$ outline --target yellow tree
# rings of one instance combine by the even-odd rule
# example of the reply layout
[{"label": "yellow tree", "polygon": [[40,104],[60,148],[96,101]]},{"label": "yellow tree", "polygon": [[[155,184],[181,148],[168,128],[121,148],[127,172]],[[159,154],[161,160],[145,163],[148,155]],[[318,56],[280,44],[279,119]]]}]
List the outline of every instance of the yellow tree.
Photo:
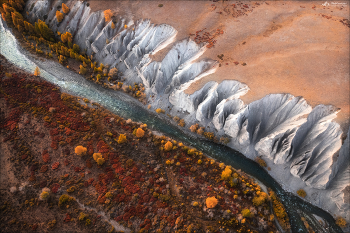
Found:
[{"label": "yellow tree", "polygon": [[115,29],[115,25],[112,21],[111,26],[112,27],[110,28]]},{"label": "yellow tree", "polygon": [[113,14],[111,10],[109,9],[108,9],[104,11],[105,22],[109,22],[110,21]]},{"label": "yellow tree", "polygon": [[61,22],[63,20],[64,16],[64,14],[59,11],[56,11],[56,17],[58,22]]},{"label": "yellow tree", "polygon": [[38,65],[35,69],[34,74],[35,76],[39,76],[40,75],[40,71],[38,67]]},{"label": "yellow tree", "polygon": [[66,15],[68,13],[70,9],[69,10],[69,6],[68,8],[63,2],[62,5],[62,10]]},{"label": "yellow tree", "polygon": [[61,39],[63,43],[66,43],[68,40],[68,42],[72,42],[72,37],[71,33],[67,32],[63,34],[61,34]]}]

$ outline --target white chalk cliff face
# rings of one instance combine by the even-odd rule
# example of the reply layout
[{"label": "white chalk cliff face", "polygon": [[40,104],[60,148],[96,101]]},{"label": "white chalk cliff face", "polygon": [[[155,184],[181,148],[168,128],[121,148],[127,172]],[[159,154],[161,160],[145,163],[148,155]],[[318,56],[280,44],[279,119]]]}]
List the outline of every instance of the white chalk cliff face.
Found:
[{"label": "white chalk cliff face", "polygon": [[[196,120],[203,125],[212,124],[219,131],[224,133],[231,138],[232,145],[236,145],[243,151],[248,148],[253,148],[256,156],[262,156],[271,160],[276,164],[285,164],[290,167],[290,171],[293,176],[298,177],[308,186],[319,189],[332,188],[333,192],[332,197],[336,202],[339,208],[345,208],[343,191],[350,176],[349,153],[349,132],[346,140],[342,146],[341,136],[342,132],[338,124],[332,121],[336,116],[338,111],[331,106],[318,105],[313,110],[302,97],[295,97],[289,94],[272,94],[246,105],[238,98],[247,93],[249,89],[248,85],[232,80],[219,83],[212,81],[207,83],[199,90],[190,95],[185,93],[191,84],[216,71],[218,64],[215,60],[197,60],[207,49],[205,44],[199,45],[189,39],[176,42],[161,62],[152,61],[149,55],[154,54],[174,41],[177,33],[173,27],[164,24],[154,25],[148,19],[135,21],[120,18],[116,21],[115,28],[111,28],[111,22],[105,23],[103,11],[92,12],[85,2],[76,1],[28,0],[25,11],[29,12],[28,18],[32,23],[38,19],[45,20],[54,32],[58,31],[62,33],[69,31],[73,36],[73,42],[88,54],[94,53],[95,60],[116,68],[122,72],[127,84],[142,82],[146,88],[147,94],[153,94],[156,100],[151,103],[153,108],[160,107],[158,103],[166,103],[183,112],[189,113],[188,119]],[[55,14],[57,7],[62,5],[62,1],[66,3],[71,9],[62,22],[58,23]]]}]

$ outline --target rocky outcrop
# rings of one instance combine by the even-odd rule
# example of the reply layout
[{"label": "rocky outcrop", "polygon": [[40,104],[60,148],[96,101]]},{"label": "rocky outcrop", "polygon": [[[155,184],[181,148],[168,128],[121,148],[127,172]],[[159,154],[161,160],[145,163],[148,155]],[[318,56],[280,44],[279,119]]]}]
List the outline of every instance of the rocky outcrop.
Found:
[{"label": "rocky outcrop", "polygon": [[313,187],[325,189],[329,183],[332,171],[333,155],[341,148],[341,132],[339,124],[330,121],[335,118],[338,111],[331,106],[317,105],[309,115],[306,123],[302,125],[295,135],[295,138],[292,143],[292,149],[291,153],[293,158],[290,166],[291,168],[291,173],[295,176],[299,177],[307,184]]},{"label": "rocky outcrop", "polygon": [[349,198],[350,186],[349,182],[350,178],[350,128],[349,128],[346,139],[343,144],[340,150],[339,155],[333,167],[332,172],[332,179],[334,175],[334,178],[330,187],[332,190],[331,197],[334,201],[339,209],[345,212],[349,213],[350,207],[350,202]]}]

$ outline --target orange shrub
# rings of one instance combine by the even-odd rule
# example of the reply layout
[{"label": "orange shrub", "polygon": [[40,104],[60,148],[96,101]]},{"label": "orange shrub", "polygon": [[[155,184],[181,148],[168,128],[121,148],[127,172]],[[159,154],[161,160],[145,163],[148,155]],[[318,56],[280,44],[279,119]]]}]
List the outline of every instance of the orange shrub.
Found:
[{"label": "orange shrub", "polygon": [[121,144],[127,142],[127,140],[126,135],[122,134],[120,134],[117,142],[119,143],[117,144]]},{"label": "orange shrub", "polygon": [[144,136],[145,131],[140,128],[139,127],[136,131],[136,137],[141,138]]},{"label": "orange shrub", "polygon": [[110,21],[113,14],[111,10],[109,9],[104,11],[105,22],[109,22]]},{"label": "orange shrub", "polygon": [[64,16],[64,14],[59,11],[56,11],[56,17],[58,22],[61,22],[63,20]]},{"label": "orange shrub", "polygon": [[62,5],[62,10],[66,15],[68,13],[70,9],[69,10],[69,6],[68,8],[63,2]]},{"label": "orange shrub", "polygon": [[85,154],[87,150],[88,149],[82,146],[77,146],[75,149],[75,153],[80,156],[86,155]]},{"label": "orange shrub", "polygon": [[297,192],[298,195],[304,198],[305,198],[307,194],[306,193],[303,189],[299,189]]},{"label": "orange shrub", "polygon": [[206,200],[206,204],[207,208],[213,208],[217,205],[218,201],[215,197],[208,197]]},{"label": "orange shrub", "polygon": [[39,76],[40,75],[40,71],[38,67],[36,67],[34,73],[35,76]]},{"label": "orange shrub", "polygon": [[336,224],[341,227],[344,227],[348,224],[347,223],[345,219],[341,217],[337,217],[336,220]]},{"label": "orange shrub", "polygon": [[165,151],[168,151],[172,149],[173,147],[173,145],[169,140],[164,146]]}]

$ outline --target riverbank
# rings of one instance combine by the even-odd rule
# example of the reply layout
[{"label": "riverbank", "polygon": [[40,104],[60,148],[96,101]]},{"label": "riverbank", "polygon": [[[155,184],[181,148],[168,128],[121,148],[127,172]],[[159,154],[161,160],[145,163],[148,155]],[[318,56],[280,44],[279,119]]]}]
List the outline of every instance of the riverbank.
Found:
[{"label": "riverbank", "polygon": [[[73,75],[69,78],[65,75],[61,75],[63,76],[59,78],[62,80],[59,85],[65,86],[74,84],[74,88],[70,88],[72,89],[70,90],[77,89],[79,93],[79,95],[86,95],[86,93],[81,92],[84,90],[80,89],[78,89],[80,88],[73,83],[77,82],[73,80],[81,80]],[[63,73],[58,71],[62,70],[61,69],[61,67],[55,67],[55,65],[50,63],[48,63],[42,68],[45,70],[47,70],[54,73],[51,74],[58,73]],[[84,87],[88,88],[90,86],[85,85],[84,82],[79,82],[78,81],[78,85],[80,85],[84,84]],[[108,100],[107,102],[104,103],[107,107],[109,104]],[[45,78],[49,77],[48,76],[46,73]],[[58,80],[53,80],[51,81],[55,82]],[[97,101],[99,101],[103,102],[101,99]],[[55,77],[51,77],[55,79],[57,78]],[[38,63],[39,66],[42,64]],[[91,97],[94,98],[95,98],[95,96]],[[113,102],[111,99],[111,103]],[[67,82],[67,84],[64,83]],[[113,108],[112,106],[111,108]],[[49,67],[51,68],[48,68]]]},{"label": "riverbank", "polygon": [[[32,228],[42,233],[46,228],[53,232],[76,230],[80,232],[93,232],[101,228],[109,232],[132,229],[133,231],[158,230],[168,232],[175,228],[181,232],[190,229],[202,232],[231,229],[244,231],[260,229],[259,232],[276,231],[273,214],[269,204],[269,197],[254,180],[241,171],[209,159],[199,151],[164,136],[160,137],[153,135],[146,125],[123,119],[86,100],[81,104],[77,98],[60,92],[58,88],[14,67],[1,56],[1,104],[4,110],[1,138],[2,144],[1,167],[10,169],[2,170],[1,183],[3,212],[1,226],[6,231],[25,231]],[[86,206],[107,213],[109,217],[123,226],[112,228],[111,223],[107,224],[93,211],[88,211],[74,200],[64,199],[66,193],[82,202]],[[278,217],[284,227],[288,230],[288,219]],[[27,217],[31,213],[43,212],[45,216],[38,214],[35,219]],[[80,146],[86,148],[84,155],[76,148]],[[48,196],[43,197],[42,192],[48,192]],[[95,159],[98,153],[102,160]],[[275,213],[280,216],[280,212]]]}]

